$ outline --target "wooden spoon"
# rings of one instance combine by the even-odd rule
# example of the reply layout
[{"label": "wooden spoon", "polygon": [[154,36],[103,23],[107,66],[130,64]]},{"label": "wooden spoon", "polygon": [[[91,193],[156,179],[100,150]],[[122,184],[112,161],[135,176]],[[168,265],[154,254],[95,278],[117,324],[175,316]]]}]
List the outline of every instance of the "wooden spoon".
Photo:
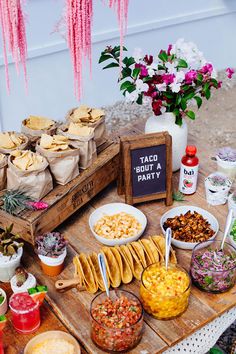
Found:
[{"label": "wooden spoon", "polygon": [[73,286],[77,286],[77,288],[80,292],[81,291],[85,290],[85,287],[81,285],[81,279],[78,277],[75,278],[66,280],[64,279],[58,280],[55,282],[55,286],[57,290],[62,290],[69,287]]}]

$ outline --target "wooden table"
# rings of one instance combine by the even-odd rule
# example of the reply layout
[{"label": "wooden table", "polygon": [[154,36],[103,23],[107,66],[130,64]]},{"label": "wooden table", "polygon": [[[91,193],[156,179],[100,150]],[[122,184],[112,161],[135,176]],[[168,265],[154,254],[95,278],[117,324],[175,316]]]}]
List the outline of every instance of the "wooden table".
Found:
[{"label": "wooden table", "polygon": [[[94,296],[85,292],[80,292],[75,288],[59,294],[55,289],[54,284],[56,279],[68,279],[73,277],[74,271],[72,260],[75,254],[82,252],[89,253],[99,250],[101,246],[94,238],[89,230],[88,219],[90,214],[93,210],[106,203],[125,201],[116,194],[116,186],[114,182],[98,195],[88,204],[81,209],[66,222],[59,229],[69,241],[68,254],[64,271],[56,278],[49,278],[42,273],[37,257],[32,250],[31,246],[26,246],[23,261],[24,266],[35,275],[40,283],[47,285],[49,290],[47,299],[50,309],[46,305],[42,309],[43,319],[40,332],[50,329],[66,329],[76,337],[88,353],[93,354],[104,353],[93,344],[90,338],[90,328],[89,307]],[[139,345],[130,352],[137,354],[146,349],[150,354],[161,353],[185,338],[219,316],[227,310],[236,306],[236,287],[232,288],[228,293],[214,295],[202,292],[193,286],[191,292],[189,307],[185,313],[177,319],[166,321],[159,321],[145,314],[145,332]],[[189,140],[198,146],[198,155],[200,159],[200,167],[199,182],[197,192],[192,196],[186,197],[184,204],[199,206],[208,210],[218,219],[220,226],[219,238],[221,237],[227,213],[227,206],[208,206],[205,199],[203,178],[215,169],[214,162],[209,159],[213,152],[207,143],[191,136]],[[162,201],[141,204],[137,206],[147,215],[148,224],[144,237],[161,233],[159,222],[161,215],[169,209]],[[5,341],[7,345],[11,344],[17,348],[18,354],[30,337],[16,334],[8,324],[5,334]],[[191,251],[176,250],[179,264],[188,269],[191,257]],[[143,132],[143,121],[134,127],[126,128],[126,134],[135,134]],[[139,294],[139,282],[135,280],[131,284],[121,287]],[[175,189],[178,184],[178,172],[173,178]],[[174,206],[183,204],[175,202]],[[11,339],[14,332],[14,340]]]}]

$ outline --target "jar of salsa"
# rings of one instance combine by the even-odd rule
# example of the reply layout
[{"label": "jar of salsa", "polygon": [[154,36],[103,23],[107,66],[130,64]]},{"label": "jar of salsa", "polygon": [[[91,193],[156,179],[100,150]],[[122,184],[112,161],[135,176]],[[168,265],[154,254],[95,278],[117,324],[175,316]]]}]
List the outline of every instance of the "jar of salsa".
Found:
[{"label": "jar of salsa", "polygon": [[40,318],[39,301],[35,302],[31,296],[28,293],[25,292],[21,293],[17,293],[12,295],[9,302],[9,306],[11,310],[12,321],[13,325],[17,332],[25,334],[33,333],[39,328],[40,324]]},{"label": "jar of salsa", "polygon": [[141,339],[143,330],[143,309],[140,300],[133,294],[127,291],[121,290],[112,290],[110,293],[110,297],[108,298],[105,292],[98,294],[91,303],[90,316],[91,314],[91,337],[94,343],[101,349],[110,353],[115,352],[122,352],[130,350],[136,346]]},{"label": "jar of salsa", "polygon": [[194,247],[191,260],[191,265],[190,272],[193,283],[195,285],[202,290],[209,292],[216,293],[220,293],[224,292],[228,290],[235,285],[236,281],[236,248],[229,244],[230,243],[225,242],[223,250],[220,250],[221,245],[221,241],[216,241],[211,241],[200,243]]},{"label": "jar of salsa", "polygon": [[172,319],[182,314],[187,309],[190,292],[191,281],[187,272],[181,267],[175,264],[169,263],[167,270],[165,265],[162,261],[161,263],[155,263],[145,268],[142,274],[140,291],[141,301],[146,312],[158,319]]}]

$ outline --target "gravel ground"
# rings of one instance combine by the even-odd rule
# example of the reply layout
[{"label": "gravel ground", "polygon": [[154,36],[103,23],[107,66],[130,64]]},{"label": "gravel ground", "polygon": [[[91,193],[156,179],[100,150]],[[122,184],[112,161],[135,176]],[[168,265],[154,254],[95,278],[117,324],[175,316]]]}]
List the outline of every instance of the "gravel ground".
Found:
[{"label": "gravel ground", "polygon": [[[236,77],[226,83],[224,79],[224,74],[220,73],[219,75],[223,81],[223,86],[221,90],[215,90],[210,100],[202,106],[200,110],[196,112],[196,120],[192,121],[188,120],[189,131],[196,136],[208,140],[212,146],[216,147],[229,145],[236,148]],[[113,105],[105,107],[107,120],[108,130],[113,131],[117,129],[117,127],[123,127],[128,123],[142,118],[146,119],[153,114],[150,106],[141,106],[136,104],[126,103],[123,101],[119,101]],[[236,341],[236,320],[224,333],[217,342],[217,346],[222,349],[225,353],[230,354],[233,343]]]}]

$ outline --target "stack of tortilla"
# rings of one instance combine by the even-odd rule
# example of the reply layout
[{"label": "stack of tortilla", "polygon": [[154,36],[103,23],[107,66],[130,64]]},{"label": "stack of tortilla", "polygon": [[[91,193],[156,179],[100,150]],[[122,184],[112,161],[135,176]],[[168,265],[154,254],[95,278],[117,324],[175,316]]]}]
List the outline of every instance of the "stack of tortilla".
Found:
[{"label": "stack of tortilla", "polygon": [[71,121],[75,123],[94,123],[101,119],[101,118],[105,116],[105,112],[103,110],[89,107],[84,105],[82,105],[70,111],[68,116]]},{"label": "stack of tortilla", "polygon": [[60,135],[55,135],[51,136],[47,134],[42,134],[40,141],[40,146],[45,149],[52,151],[62,151],[69,150],[69,140],[67,137]]}]

